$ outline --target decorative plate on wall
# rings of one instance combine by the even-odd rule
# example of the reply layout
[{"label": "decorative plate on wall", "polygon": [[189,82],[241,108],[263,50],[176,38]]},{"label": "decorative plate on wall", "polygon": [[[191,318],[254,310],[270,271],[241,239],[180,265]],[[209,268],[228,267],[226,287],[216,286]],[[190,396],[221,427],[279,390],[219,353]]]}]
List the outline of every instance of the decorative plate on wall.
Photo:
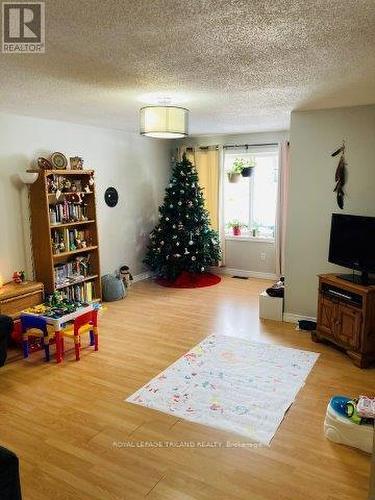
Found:
[{"label": "decorative plate on wall", "polygon": [[43,157],[39,157],[37,161],[38,167],[41,169],[48,170],[52,170],[53,168],[53,167],[50,161],[47,159]]},{"label": "decorative plate on wall", "polygon": [[53,167],[59,170],[62,170],[67,168],[68,162],[67,158],[61,153],[60,152],[56,152],[51,155],[51,160]]},{"label": "decorative plate on wall", "polygon": [[106,203],[109,207],[114,207],[117,205],[119,197],[117,190],[113,187],[109,187],[105,192],[104,198]]}]

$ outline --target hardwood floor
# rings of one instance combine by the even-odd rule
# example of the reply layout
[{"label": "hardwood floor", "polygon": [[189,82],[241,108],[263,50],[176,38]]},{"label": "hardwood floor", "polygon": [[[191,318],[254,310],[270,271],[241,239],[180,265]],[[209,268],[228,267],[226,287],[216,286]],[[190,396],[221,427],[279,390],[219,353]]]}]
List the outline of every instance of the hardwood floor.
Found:
[{"label": "hardwood floor", "polygon": [[[293,325],[257,320],[257,294],[269,283],[261,280],[238,280],[226,277],[219,285],[206,289],[182,290],[162,288],[151,282],[136,283],[125,300],[107,305],[100,322],[100,349],[98,353],[85,348],[80,362],[74,362],[73,350],[62,365],[42,363],[41,353],[34,354],[26,361],[21,360],[10,363],[0,370],[0,443],[16,452],[20,456],[22,488],[25,500],[64,499],[129,499],[146,497],[150,499],[323,499],[367,499],[370,464],[370,457],[356,450],[329,442],[323,435],[323,421],[328,400],[333,394],[357,395],[375,390],[375,369],[360,370],[343,354],[326,345],[312,343],[308,334],[296,331]],[[321,352],[320,357],[268,448],[225,447],[225,443],[246,443],[246,439],[124,402],[125,398],[177,359],[186,351],[211,333],[231,335]],[[141,447],[146,440],[157,442],[220,442],[223,447]],[[134,443],[134,447],[123,447],[126,442]]]}]

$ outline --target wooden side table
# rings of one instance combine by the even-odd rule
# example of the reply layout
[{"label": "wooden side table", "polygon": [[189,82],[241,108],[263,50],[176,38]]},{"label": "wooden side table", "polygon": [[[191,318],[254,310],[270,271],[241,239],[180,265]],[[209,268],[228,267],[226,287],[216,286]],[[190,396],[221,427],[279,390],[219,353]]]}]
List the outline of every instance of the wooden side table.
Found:
[{"label": "wooden side table", "polygon": [[28,281],[23,283],[19,284],[13,282],[7,283],[2,287],[0,289],[0,314],[6,315],[12,317],[12,319],[18,319],[22,310],[26,309],[32,306],[38,305],[44,301],[44,286],[42,283],[33,281]]},{"label": "wooden side table", "polygon": [[319,297],[318,308],[317,331],[311,335],[314,341],[327,340],[344,349],[358,367],[365,368],[375,361],[375,286],[366,286],[345,280],[333,274],[319,275]]}]

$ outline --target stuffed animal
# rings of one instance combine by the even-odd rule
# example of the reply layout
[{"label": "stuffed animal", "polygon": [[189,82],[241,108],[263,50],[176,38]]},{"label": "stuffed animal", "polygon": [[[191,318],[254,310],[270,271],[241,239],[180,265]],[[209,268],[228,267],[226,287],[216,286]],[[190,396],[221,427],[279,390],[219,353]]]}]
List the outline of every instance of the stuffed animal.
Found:
[{"label": "stuffed animal", "polygon": [[25,281],[25,273],[22,269],[21,271],[15,271],[12,278],[15,283],[19,284]]},{"label": "stuffed animal", "polygon": [[131,274],[128,266],[125,265],[121,267],[119,271],[119,277],[124,283],[124,284],[127,288],[131,286],[131,282],[133,281],[133,277],[132,274]]}]

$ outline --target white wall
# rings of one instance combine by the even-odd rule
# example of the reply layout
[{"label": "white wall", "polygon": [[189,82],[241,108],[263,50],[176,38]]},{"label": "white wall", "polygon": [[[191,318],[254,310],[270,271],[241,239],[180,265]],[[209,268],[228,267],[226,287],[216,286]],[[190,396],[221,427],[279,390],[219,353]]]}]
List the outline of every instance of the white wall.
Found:
[{"label": "white wall", "polygon": [[343,268],[327,263],[331,214],[339,211],[333,190],[335,184],[334,178],[338,157],[332,159],[330,155],[345,139],[348,177],[346,187],[345,207],[342,213],[375,216],[375,106],[360,106],[356,107],[316,111],[296,112],[292,113],[290,134],[290,180],[287,227],[286,272],[286,299],[285,310],[289,313],[316,317],[318,274],[326,272],[343,272]]},{"label": "white wall", "polygon": [[[23,222],[27,215],[27,201],[25,188],[21,191],[16,174],[29,168],[32,160],[39,156],[48,155],[55,151],[60,151],[69,156],[79,155],[85,159],[85,168],[93,168],[95,171],[102,274],[112,272],[125,262],[134,274],[144,271],[142,261],[149,233],[157,219],[157,209],[162,200],[170,169],[170,141],[150,139],[116,130],[98,128],[68,123],[0,113],[0,274],[6,280],[10,279],[14,270],[25,269],[29,258],[28,239],[28,224]],[[103,196],[105,189],[111,185],[119,190],[119,204],[114,208],[110,208],[105,205]]]},{"label": "white wall", "polygon": [[[228,238],[225,242],[226,247],[225,252],[225,264],[227,268],[266,274],[275,275],[275,246],[274,242],[244,240],[232,238]],[[263,255],[264,260],[261,259]]]},{"label": "white wall", "polygon": [[[227,267],[245,271],[268,274],[275,274],[275,245],[268,242],[260,242],[237,240],[230,239],[226,241],[225,256],[225,263]],[[289,135],[287,131],[282,131],[278,132],[274,132],[228,135],[202,136],[192,137],[179,141],[179,144],[185,144],[191,146],[229,145],[277,143],[287,139]],[[265,260],[260,259],[263,253],[265,256]]]}]

